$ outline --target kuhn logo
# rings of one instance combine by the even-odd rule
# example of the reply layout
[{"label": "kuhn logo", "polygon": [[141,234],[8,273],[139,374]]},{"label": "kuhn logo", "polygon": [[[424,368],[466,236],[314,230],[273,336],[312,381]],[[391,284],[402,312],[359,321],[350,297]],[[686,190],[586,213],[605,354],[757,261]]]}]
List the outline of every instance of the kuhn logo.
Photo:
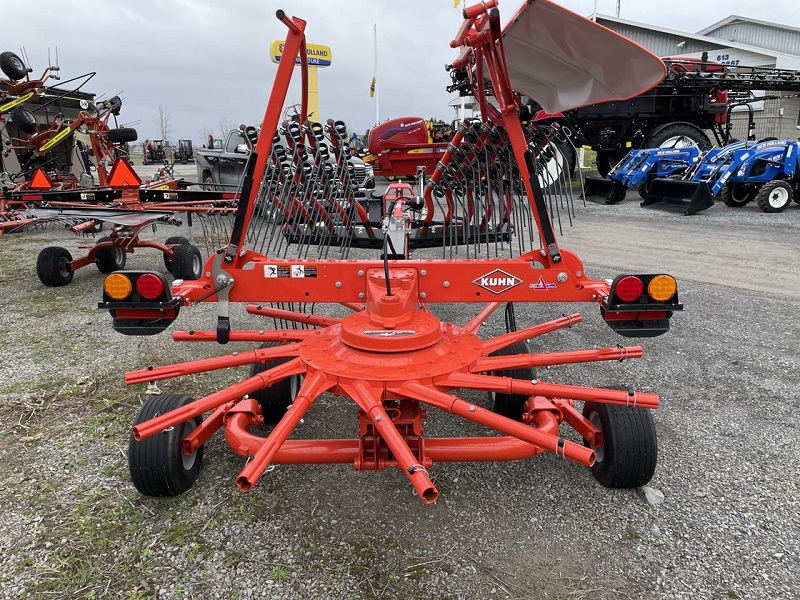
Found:
[{"label": "kuhn logo", "polygon": [[524,282],[522,280],[502,270],[497,269],[473,280],[474,284],[495,294],[499,294],[511,289]]}]

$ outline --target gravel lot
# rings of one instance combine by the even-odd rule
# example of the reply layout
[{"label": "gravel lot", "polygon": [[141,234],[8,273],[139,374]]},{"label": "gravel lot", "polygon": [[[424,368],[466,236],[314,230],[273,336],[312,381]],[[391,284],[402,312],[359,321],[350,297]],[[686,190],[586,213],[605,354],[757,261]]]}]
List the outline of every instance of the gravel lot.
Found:
[{"label": "gravel lot", "polygon": [[[126,338],[111,331],[109,316],[95,309],[103,276],[92,266],[78,271],[71,285],[53,290],[40,285],[35,273],[35,257],[42,247],[56,243],[76,252],[86,240],[57,230],[0,236],[1,335],[0,390],[0,593],[1,597],[244,598],[687,598],[800,598],[800,454],[797,449],[796,400],[800,376],[800,268],[795,257],[800,230],[800,204],[773,216],[751,206],[736,210],[720,205],[691,218],[672,210],[640,208],[634,193],[620,206],[578,205],[576,225],[565,230],[561,245],[579,253],[591,276],[612,276],[620,271],[669,272],[678,277],[686,311],[675,315],[671,333],[643,341],[645,358],[621,363],[558,367],[539,374],[544,380],[593,385],[627,384],[662,395],[662,407],[654,413],[659,439],[659,464],[650,486],[663,493],[664,502],[651,506],[634,490],[606,490],[584,469],[549,455],[514,464],[435,464],[432,473],[441,495],[435,506],[424,506],[400,472],[356,473],[348,466],[280,466],[264,476],[250,494],[240,494],[232,482],[244,464],[218,436],[207,444],[203,470],[194,489],[175,499],[144,499],[131,486],[127,472],[127,431],[145,394],[142,386],[125,387],[123,371],[218,353],[216,345],[175,345],[166,334],[150,338]],[[546,336],[547,350],[578,349],[625,343],[604,325],[595,306],[519,306],[517,317],[521,327],[579,309],[586,320],[575,328]],[[325,395],[308,415],[300,435],[311,437],[352,436],[355,419],[351,403]],[[160,384],[161,390],[202,396],[246,374],[240,369]],[[428,420],[429,435],[472,435],[478,429],[436,412]],[[182,311],[179,328],[209,327],[214,307]],[[128,257],[130,268],[161,268],[161,257],[147,249]],[[501,314],[486,324],[486,337],[503,330]],[[179,232],[163,228],[148,234],[161,239]],[[251,317],[238,312],[234,326],[245,327]],[[444,307],[452,321],[464,321],[452,307]]]}]

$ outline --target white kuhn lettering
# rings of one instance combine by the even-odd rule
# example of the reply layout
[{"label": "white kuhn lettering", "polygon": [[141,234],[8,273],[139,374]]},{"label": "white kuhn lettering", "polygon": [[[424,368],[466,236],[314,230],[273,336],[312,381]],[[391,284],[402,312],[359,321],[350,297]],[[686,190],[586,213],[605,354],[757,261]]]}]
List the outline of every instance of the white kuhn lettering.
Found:
[{"label": "white kuhn lettering", "polygon": [[474,284],[494,294],[500,294],[513,288],[524,282],[521,279],[504,271],[496,268],[495,270],[485,274],[473,280]]},{"label": "white kuhn lettering", "polygon": [[516,283],[516,277],[482,277],[480,281],[480,286],[497,287],[513,287]]}]

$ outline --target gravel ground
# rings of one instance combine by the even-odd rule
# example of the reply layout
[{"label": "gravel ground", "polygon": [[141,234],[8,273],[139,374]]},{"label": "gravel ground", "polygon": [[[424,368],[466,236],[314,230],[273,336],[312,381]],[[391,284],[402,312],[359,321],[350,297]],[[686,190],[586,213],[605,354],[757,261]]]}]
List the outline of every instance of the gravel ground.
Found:
[{"label": "gravel ground", "polygon": [[[671,333],[642,341],[646,357],[632,362],[556,367],[538,375],[544,380],[593,385],[627,384],[662,395],[662,407],[654,413],[659,439],[659,464],[650,486],[664,495],[663,503],[650,505],[637,490],[609,490],[599,485],[585,469],[549,455],[517,463],[441,463],[431,470],[441,498],[434,506],[423,505],[397,470],[357,474],[348,466],[280,466],[264,476],[250,494],[240,494],[232,482],[244,464],[218,436],[208,442],[202,472],[194,489],[175,499],[144,499],[132,488],[127,471],[127,431],[145,395],[141,386],[124,386],[123,371],[219,353],[215,344],[175,345],[166,334],[150,338],[126,338],[111,331],[109,317],[95,308],[103,276],[91,266],[78,271],[71,286],[54,289],[42,287],[34,272],[39,249],[56,242],[76,253],[87,240],[56,231],[0,236],[0,266],[2,357],[0,364],[0,584],[1,597],[244,598],[687,598],[800,598],[800,465],[794,407],[800,376],[800,273],[793,248],[800,226],[800,204],[779,215],[762,214],[754,205],[736,211],[721,205],[692,218],[670,210],[640,209],[633,193],[621,206],[578,205],[576,225],[565,230],[561,245],[578,252],[592,276],[612,276],[621,271],[669,271],[678,277],[686,312],[675,314]],[[585,322],[542,339],[537,351],[600,347],[627,342],[611,333],[593,306],[518,306],[520,327],[580,309]],[[352,436],[355,420],[351,402],[324,395],[309,414],[299,435],[310,437]],[[158,384],[163,391],[204,395],[247,374],[241,369]],[[433,411],[426,426],[429,435],[473,435],[479,429]],[[182,311],[178,328],[209,327],[213,306]],[[144,249],[128,258],[130,268],[161,268],[161,257]],[[486,323],[486,337],[503,331],[501,315]],[[458,307],[443,307],[442,317],[463,323]],[[180,232],[162,228],[148,234],[160,240]],[[254,318],[237,312],[233,323],[244,328]]]}]

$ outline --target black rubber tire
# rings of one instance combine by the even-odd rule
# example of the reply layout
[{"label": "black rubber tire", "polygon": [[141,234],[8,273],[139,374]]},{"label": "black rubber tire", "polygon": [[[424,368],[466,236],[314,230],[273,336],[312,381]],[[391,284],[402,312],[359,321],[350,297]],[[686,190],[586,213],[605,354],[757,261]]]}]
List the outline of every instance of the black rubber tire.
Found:
[{"label": "black rubber tire", "polygon": [[637,191],[640,197],[644,200],[646,199],[649,193],[651,186],[653,180],[649,179],[646,182],[638,186]]},{"label": "black rubber tire", "polygon": [[[181,236],[170,236],[165,240],[165,245],[175,245],[190,244],[190,240],[188,238]],[[163,257],[164,264],[168,271],[172,272],[172,259],[166,254],[164,254]]]},{"label": "black rubber tire", "polygon": [[560,189],[561,183],[565,178],[570,180],[573,169],[574,159],[574,153],[571,146],[567,143],[550,142],[546,147],[541,150],[540,154],[534,157],[534,163],[538,171],[543,171],[539,176],[539,182],[544,193],[557,193]]},{"label": "black rubber tire", "polygon": [[756,193],[752,187],[745,184],[727,183],[720,189],[720,196],[726,206],[737,208],[742,207],[749,203],[755,197]]},{"label": "black rubber tire", "polygon": [[[494,412],[517,421],[521,421],[528,396],[517,394],[510,394],[489,392],[489,398]],[[504,371],[490,372],[489,374],[495,376],[504,376],[516,379],[531,380],[536,379],[536,372],[534,368],[523,368]],[[493,352],[490,356],[505,356],[531,353],[527,342],[521,342]]]},{"label": "black rubber tire", "polygon": [[31,111],[21,106],[17,106],[10,112],[9,119],[10,122],[18,127],[21,132],[28,134],[34,134],[38,131],[36,119]]},{"label": "black rubber tire", "polygon": [[191,280],[198,280],[202,274],[203,262],[201,254],[198,248],[190,243],[178,245],[173,250],[173,255],[171,263],[171,271],[176,279]]},{"label": "black rubber tire", "polygon": [[606,177],[612,169],[626,154],[626,152],[613,150],[611,151],[598,151],[596,154],[596,168],[600,177]]},{"label": "black rubber tire", "polygon": [[[143,495],[155,497],[177,496],[187,491],[194,484],[200,470],[203,454],[203,445],[193,455],[185,456],[182,451],[182,439],[203,422],[201,417],[196,417],[188,421],[137,442],[131,433],[129,441],[128,460],[131,479],[136,489]],[[171,394],[157,394],[149,397],[140,409],[135,421],[137,425],[152,418],[188,404],[194,400],[190,396]]]},{"label": "black rubber tire", "polygon": [[20,57],[12,51],[5,51],[0,54],[0,69],[10,80],[17,81],[22,79],[27,75],[28,70]]},{"label": "black rubber tire", "polygon": [[[294,400],[302,380],[300,374],[276,382],[272,386],[255,391],[251,397],[260,403],[265,424],[275,424],[280,420]],[[269,360],[264,363],[255,363],[251,366],[250,377],[287,362],[287,358]],[[279,341],[263,342],[258,348],[272,348],[282,345]]]},{"label": "black rubber tire", "polygon": [[[584,402],[583,414],[602,430],[603,438],[603,447],[593,448],[597,455],[597,460],[591,468],[592,474],[603,486],[611,488],[629,488],[642,486],[649,482],[655,471],[657,460],[657,439],[655,427],[650,409],[628,407],[603,403]],[[585,440],[584,445],[591,447]]]},{"label": "black rubber tire", "polygon": [[683,138],[690,141],[701,150],[705,150],[710,149],[712,145],[710,140],[702,130],[696,127],[685,124],[677,124],[669,125],[655,133],[647,137],[644,148],[671,147],[684,147],[689,144],[676,145],[678,142],[669,142],[675,138]]},{"label": "black rubber tire", "polygon": [[122,128],[111,129],[107,132],[106,136],[109,142],[117,144],[136,141],[138,137],[137,129],[124,127]]},{"label": "black rubber tire", "polygon": [[[95,256],[96,260],[96,266],[101,273],[108,274],[125,268],[127,255],[121,247],[114,247],[102,248],[98,250]],[[110,237],[105,236],[99,239],[97,244],[111,241]]]},{"label": "black rubber tire", "polygon": [[207,173],[203,175],[202,184],[202,189],[208,191],[216,191],[216,185],[212,176]]},{"label": "black rubber tire", "polygon": [[780,180],[772,180],[762,185],[755,197],[755,200],[761,210],[770,213],[776,213],[781,212],[787,208],[791,203],[794,196],[794,191],[792,187],[788,182]]},{"label": "black rubber tire", "polygon": [[41,282],[48,287],[58,287],[67,285],[72,281],[74,274],[69,265],[72,260],[70,252],[62,247],[46,247],[39,254],[37,258],[37,274]]}]

